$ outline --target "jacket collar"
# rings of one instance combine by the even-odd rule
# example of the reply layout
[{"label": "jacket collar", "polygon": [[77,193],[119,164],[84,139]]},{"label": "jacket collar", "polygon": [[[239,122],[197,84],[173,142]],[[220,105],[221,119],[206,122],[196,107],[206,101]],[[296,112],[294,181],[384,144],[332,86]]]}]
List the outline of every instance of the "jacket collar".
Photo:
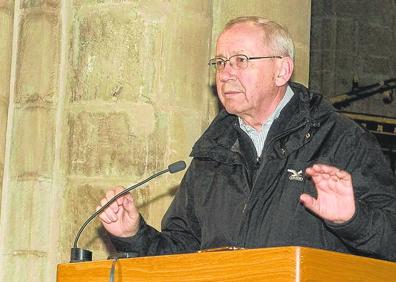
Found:
[{"label": "jacket collar", "polygon": [[[190,155],[192,157],[207,157],[215,159],[220,159],[224,162],[231,163],[240,163],[241,161],[238,155],[239,151],[238,134],[236,128],[239,127],[237,116],[227,113],[223,108],[211,123],[211,124],[195,144]],[[230,151],[237,153],[238,154],[229,154]]]},{"label": "jacket collar", "polygon": [[[308,141],[306,137],[308,133],[312,131],[312,128],[316,128],[320,126],[320,121],[331,112],[336,110],[331,105],[326,102],[322,101],[322,96],[308,91],[308,89],[301,84],[290,82],[289,86],[293,89],[294,95],[287,105],[284,107],[279,116],[272,125],[265,144],[268,144],[271,140],[280,136],[284,133],[293,132],[293,129],[304,127],[304,130],[299,130],[300,133],[296,137],[292,145],[288,145],[289,152],[301,146]],[[237,116],[227,113],[223,108],[219,113],[208,128],[194,145],[190,156],[195,157],[207,157],[221,160],[228,163],[241,163],[243,158],[239,153],[238,131],[239,127]],[[230,154],[230,151],[231,151],[237,154]]]}]

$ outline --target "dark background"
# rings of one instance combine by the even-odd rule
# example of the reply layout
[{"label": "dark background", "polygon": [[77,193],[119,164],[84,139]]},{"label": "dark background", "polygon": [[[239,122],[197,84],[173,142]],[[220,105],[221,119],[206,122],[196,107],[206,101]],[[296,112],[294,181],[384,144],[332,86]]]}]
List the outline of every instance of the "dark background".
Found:
[{"label": "dark background", "polygon": [[[310,60],[310,86],[311,90],[321,93],[328,99],[352,91],[353,80],[355,80],[355,90],[362,86],[372,85],[393,79],[395,82],[388,85],[396,87],[396,0],[312,0],[312,4]],[[380,142],[395,171],[396,155],[396,101],[384,101],[384,93],[378,92],[372,96],[354,101],[348,105],[344,105],[340,110],[368,115],[377,115],[389,117],[394,120],[394,124],[360,121],[359,123],[372,131]],[[396,100],[396,89],[392,91],[392,97]]]}]

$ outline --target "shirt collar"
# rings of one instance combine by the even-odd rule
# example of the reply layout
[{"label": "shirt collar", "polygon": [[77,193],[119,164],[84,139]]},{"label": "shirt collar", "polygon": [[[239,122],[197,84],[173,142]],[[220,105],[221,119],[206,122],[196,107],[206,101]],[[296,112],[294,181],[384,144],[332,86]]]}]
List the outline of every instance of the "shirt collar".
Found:
[{"label": "shirt collar", "polygon": [[[262,124],[262,128],[268,124],[272,124],[273,121],[279,117],[280,113],[282,110],[291,99],[293,97],[294,93],[288,84],[285,94],[282,99],[278,104],[274,111],[269,117],[266,122]],[[243,127],[246,131],[247,132],[251,132],[256,131],[254,128],[247,124],[238,116],[239,123],[241,128]]]}]

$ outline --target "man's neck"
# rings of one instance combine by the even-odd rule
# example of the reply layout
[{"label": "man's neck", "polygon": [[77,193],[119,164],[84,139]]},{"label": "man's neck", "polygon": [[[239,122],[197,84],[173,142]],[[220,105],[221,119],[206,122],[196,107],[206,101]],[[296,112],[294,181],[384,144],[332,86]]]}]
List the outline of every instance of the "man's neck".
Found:
[{"label": "man's neck", "polygon": [[244,123],[252,127],[257,131],[261,130],[263,124],[267,122],[268,118],[273,114],[279,104],[282,100],[285,95],[287,87],[287,85],[283,87],[278,88],[278,92],[274,97],[274,98],[267,107],[259,112],[243,115],[240,116]]}]

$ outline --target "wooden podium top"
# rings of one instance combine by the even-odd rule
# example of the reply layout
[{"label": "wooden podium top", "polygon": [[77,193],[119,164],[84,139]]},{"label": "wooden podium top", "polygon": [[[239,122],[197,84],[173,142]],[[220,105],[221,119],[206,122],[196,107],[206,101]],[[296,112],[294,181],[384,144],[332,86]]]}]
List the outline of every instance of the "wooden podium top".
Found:
[{"label": "wooden podium top", "polygon": [[[274,248],[251,249],[232,251],[213,251],[190,254],[172,255],[123,259],[118,260],[116,264],[115,281],[265,281],[269,280],[286,281],[396,281],[396,263],[351,255],[309,248],[303,247],[278,247]],[[83,281],[109,281],[109,277],[112,260],[90,262],[58,264],[57,282]]]}]

